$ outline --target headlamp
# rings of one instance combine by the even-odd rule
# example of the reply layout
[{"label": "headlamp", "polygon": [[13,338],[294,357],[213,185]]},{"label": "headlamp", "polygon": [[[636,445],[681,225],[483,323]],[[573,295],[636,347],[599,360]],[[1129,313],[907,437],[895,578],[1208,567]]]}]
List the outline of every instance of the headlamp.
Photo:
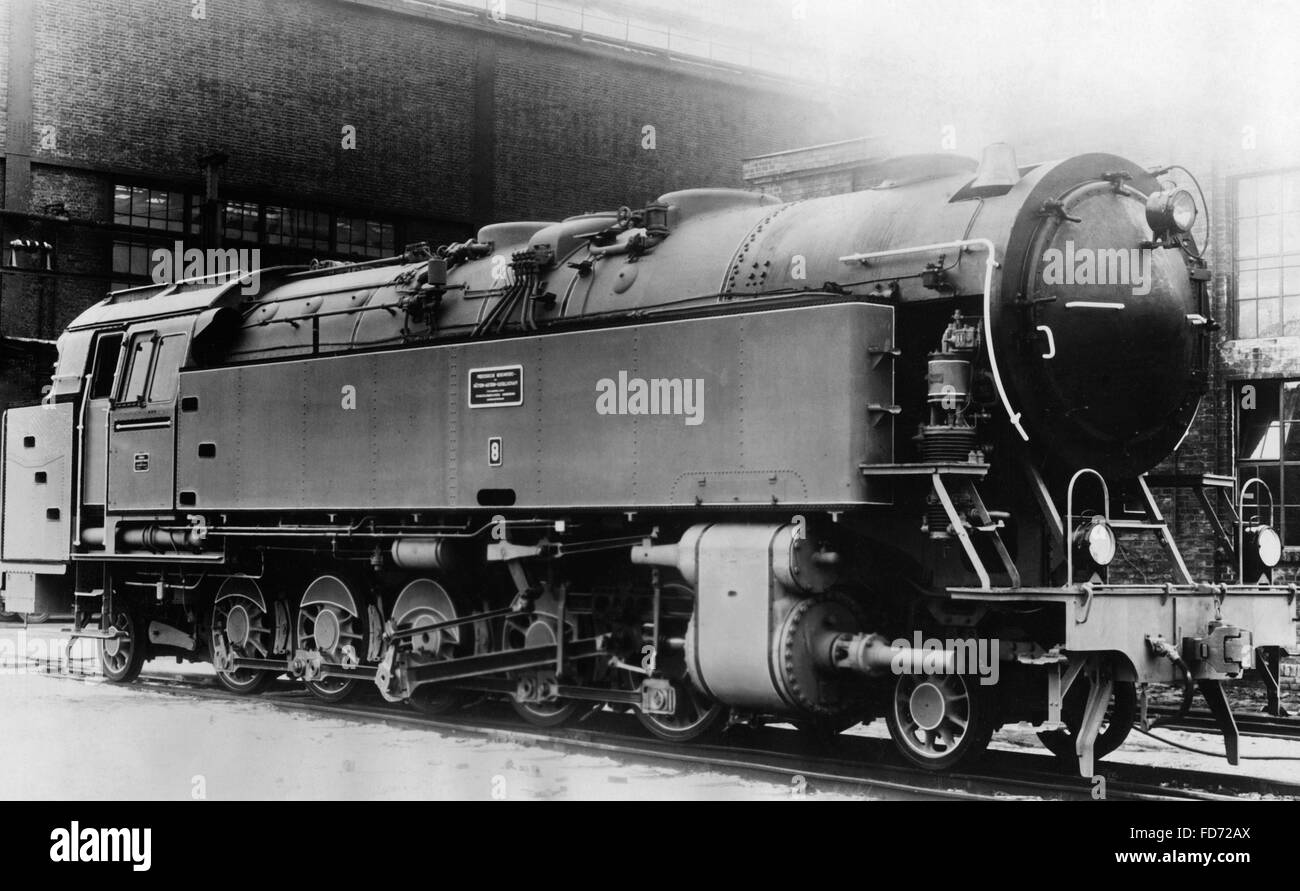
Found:
[{"label": "headlamp", "polygon": [[1190,192],[1182,189],[1167,190],[1156,192],[1148,197],[1145,210],[1147,221],[1154,233],[1166,233],[1170,232],[1187,233],[1196,222],[1197,214],[1196,202]]}]

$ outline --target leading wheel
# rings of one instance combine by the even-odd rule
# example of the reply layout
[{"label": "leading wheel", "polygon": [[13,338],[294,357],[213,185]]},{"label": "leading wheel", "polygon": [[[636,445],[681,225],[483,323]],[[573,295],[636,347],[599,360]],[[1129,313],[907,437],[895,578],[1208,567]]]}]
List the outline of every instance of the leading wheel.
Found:
[{"label": "leading wheel", "polygon": [[986,749],[995,728],[992,696],[976,679],[958,675],[924,675],[904,674],[899,676],[886,717],[891,736],[900,753],[911,763],[928,770],[948,770],[959,764],[977,759]]},{"label": "leading wheel", "polygon": [[[1076,740],[1092,683],[1082,675],[1071,686],[1062,707],[1062,720],[1065,724],[1064,728],[1038,733],[1039,739],[1051,752],[1068,764],[1071,771],[1077,766]],[[1116,681],[1113,686],[1112,699],[1094,744],[1094,763],[1116,750],[1124,743],[1136,718],[1136,688],[1133,682]]]},{"label": "leading wheel", "polygon": [[129,683],[138,677],[145,661],[146,649],[144,638],[139,631],[139,620],[135,614],[123,608],[117,608],[110,613],[106,611],[100,626],[105,629],[112,627],[120,633],[117,637],[100,641],[100,654],[103,673],[106,679],[114,683]]},{"label": "leading wheel", "polygon": [[705,737],[719,728],[720,723],[727,713],[727,707],[705,695],[687,680],[673,682],[676,701],[674,714],[650,714],[637,709],[637,716],[641,724],[655,736],[665,740],[678,742],[695,740]]}]

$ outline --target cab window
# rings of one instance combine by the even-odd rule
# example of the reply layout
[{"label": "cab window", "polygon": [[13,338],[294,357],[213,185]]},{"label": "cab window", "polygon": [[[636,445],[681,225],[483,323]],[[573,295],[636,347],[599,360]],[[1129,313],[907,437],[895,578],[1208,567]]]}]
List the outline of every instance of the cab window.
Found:
[{"label": "cab window", "polygon": [[117,366],[123,338],[121,333],[101,335],[97,341],[94,363],[92,367],[89,399],[105,399],[111,395],[113,381]]},{"label": "cab window", "polygon": [[118,397],[121,403],[131,403],[143,401],[151,362],[155,351],[155,336],[152,331],[133,335],[128,352],[124,382]]},{"label": "cab window", "polygon": [[184,360],[187,338],[186,334],[177,334],[164,337],[157,342],[156,354],[149,396],[149,402],[169,402],[174,398],[177,387],[179,370]]}]

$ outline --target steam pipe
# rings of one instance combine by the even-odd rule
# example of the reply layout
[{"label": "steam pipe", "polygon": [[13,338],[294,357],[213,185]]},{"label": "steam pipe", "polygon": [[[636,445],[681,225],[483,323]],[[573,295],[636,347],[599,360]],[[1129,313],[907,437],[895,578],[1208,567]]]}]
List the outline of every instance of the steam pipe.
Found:
[{"label": "steam pipe", "polygon": [[869,675],[878,675],[891,672],[943,675],[956,673],[956,659],[954,651],[938,649],[922,649],[893,645],[882,636],[874,633],[851,634],[826,632],[813,644],[812,651],[818,667],[828,670],[847,670]]}]

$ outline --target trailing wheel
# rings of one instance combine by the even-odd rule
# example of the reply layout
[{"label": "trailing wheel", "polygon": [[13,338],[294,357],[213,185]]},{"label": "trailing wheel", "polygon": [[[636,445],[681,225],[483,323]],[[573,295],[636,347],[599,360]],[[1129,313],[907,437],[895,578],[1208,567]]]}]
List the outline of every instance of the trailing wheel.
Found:
[{"label": "trailing wheel", "polygon": [[[348,581],[337,575],[327,574],[319,577],[309,585],[300,603],[296,625],[298,646],[311,659],[319,659],[320,665],[347,669],[358,667],[367,651],[368,629],[364,598]],[[353,696],[364,682],[354,677],[318,676],[305,681],[306,687],[313,695],[326,702],[341,702]]]},{"label": "trailing wheel", "polygon": [[[693,661],[687,652],[669,652],[660,654],[657,668],[671,680],[675,696],[676,711],[672,714],[650,714],[637,709],[637,715],[640,722],[650,733],[662,739],[680,742],[702,739],[723,729],[729,709],[702,691],[690,680],[687,666]],[[688,619],[682,631],[688,650],[694,641],[693,621]]]},{"label": "trailing wheel", "polygon": [[[219,653],[223,653],[237,657],[265,659],[270,658],[274,640],[274,620],[267,614],[265,597],[252,579],[231,578],[222,583],[213,606],[210,625],[211,649],[215,661],[220,661]],[[259,693],[275,678],[275,672],[246,668],[225,669],[217,665],[217,679],[221,685],[232,692],[243,695]]]},{"label": "trailing wheel", "polygon": [[[1065,728],[1039,732],[1039,740],[1073,771],[1078,763],[1075,747],[1077,734],[1082,723],[1091,683],[1086,676],[1080,675],[1070,687],[1064,700],[1061,715]],[[1095,763],[1121,746],[1129,735],[1137,714],[1136,685],[1132,682],[1115,681],[1110,705],[1094,743],[1093,759]]]},{"label": "trailing wheel", "polygon": [[114,683],[128,683],[136,679],[140,673],[146,657],[146,642],[141,630],[141,624],[138,616],[127,608],[117,607],[110,611],[106,609],[100,627],[105,630],[111,627],[120,633],[117,637],[100,641],[100,654],[103,673],[106,679]]},{"label": "trailing wheel", "polygon": [[995,704],[992,696],[975,678],[956,674],[934,675],[903,674],[898,677],[886,716],[891,737],[901,754],[911,763],[929,770],[948,770],[961,763],[973,760],[984,752],[996,727],[993,713]]},{"label": "trailing wheel", "polygon": [[704,694],[686,679],[673,682],[677,710],[672,714],[652,714],[637,710],[637,715],[641,724],[655,736],[665,740],[681,742],[701,739],[719,729],[727,713],[727,707]]}]

